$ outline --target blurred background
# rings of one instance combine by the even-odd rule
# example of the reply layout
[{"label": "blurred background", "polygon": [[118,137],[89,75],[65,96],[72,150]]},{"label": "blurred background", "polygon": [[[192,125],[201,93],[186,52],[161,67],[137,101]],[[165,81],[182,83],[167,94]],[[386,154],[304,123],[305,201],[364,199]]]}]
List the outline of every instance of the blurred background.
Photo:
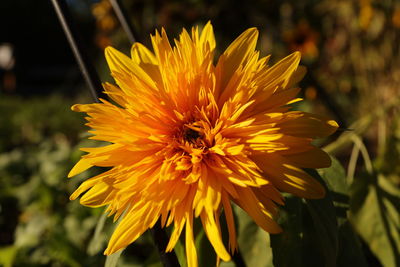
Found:
[{"label": "blurred background", "polygon": [[[344,185],[342,189],[344,216],[350,220],[348,225],[354,232],[357,247],[348,248],[362,253],[363,266],[400,266],[400,57],[400,2],[393,0],[300,0],[292,1],[270,0],[249,1],[171,0],[124,0],[123,4],[136,33],[136,39],[150,47],[150,34],[164,26],[170,38],[176,37],[183,27],[202,26],[210,19],[214,27],[219,55],[244,29],[255,26],[260,32],[258,48],[263,55],[271,54],[274,62],[294,51],[302,52],[302,63],[309,70],[301,84],[303,101],[296,108],[330,116],[339,122],[341,129],[331,138],[319,144],[338,159],[334,173],[342,175]],[[0,4],[0,266],[103,266],[105,259],[102,253],[113,228],[112,220],[105,220],[101,210],[82,207],[78,201],[69,201],[69,196],[81,181],[95,174],[98,170],[88,171],[69,181],[65,176],[82,154],[78,147],[97,145],[87,140],[83,116],[69,110],[74,103],[93,103],[50,1],[2,0]],[[131,45],[121,27],[108,0],[67,0],[68,4],[83,41],[88,48],[88,56],[95,65],[102,81],[112,81],[103,54],[104,47],[111,45],[125,52],[129,51]],[[126,250],[117,266],[159,266],[158,257],[148,236],[145,235]],[[273,266],[270,258],[258,258],[251,254],[251,243],[243,253],[248,266]],[[282,266],[274,259],[275,266]]]}]

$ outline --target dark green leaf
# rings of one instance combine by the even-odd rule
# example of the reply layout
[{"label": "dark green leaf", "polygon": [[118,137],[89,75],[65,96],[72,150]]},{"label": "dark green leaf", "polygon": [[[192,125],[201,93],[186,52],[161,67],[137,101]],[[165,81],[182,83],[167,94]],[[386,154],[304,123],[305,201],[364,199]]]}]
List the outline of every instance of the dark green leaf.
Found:
[{"label": "dark green leaf", "polygon": [[303,222],[303,217],[304,203],[302,203],[301,199],[293,197],[288,197],[284,206],[280,211],[278,223],[282,226],[283,230],[282,234],[274,234],[270,235],[274,266],[278,267],[301,266],[306,266],[303,262],[303,256],[308,246],[306,242],[309,239],[304,235]]},{"label": "dark green leaf", "polygon": [[[293,197],[288,197],[286,203],[281,212],[279,222],[284,230],[283,234],[275,235],[271,235],[271,243],[274,257],[273,259],[274,265],[278,267],[287,266],[336,266],[339,243],[337,218],[336,211],[333,201],[333,189],[336,189],[340,193],[346,192],[346,184],[343,182],[344,174],[339,163],[335,162],[332,166],[332,170],[326,169],[323,174],[325,179],[331,183],[333,188],[328,188],[319,174],[313,170],[308,171],[312,176],[325,186],[327,193],[323,199],[302,201],[301,199]],[[286,257],[289,253],[290,257]]]},{"label": "dark green leaf", "polygon": [[348,184],[346,180],[346,176],[345,171],[341,164],[336,158],[331,156],[332,164],[329,168],[319,169],[318,172],[326,184],[327,187],[330,192],[331,197],[334,203],[336,214],[338,221],[339,225],[347,221],[347,213],[349,206],[349,188]]},{"label": "dark green leaf", "polygon": [[360,240],[354,231],[350,223],[348,221],[339,226],[339,249],[337,261],[337,266],[344,267],[353,267],[355,266],[360,267],[364,267],[368,266],[365,257],[361,248]]},{"label": "dark green leaf", "polygon": [[235,210],[238,233],[238,240],[239,248],[243,258],[247,265],[247,266],[262,267],[272,266],[272,253],[269,242],[269,238],[268,234],[257,225],[254,222],[241,208],[235,207]]}]

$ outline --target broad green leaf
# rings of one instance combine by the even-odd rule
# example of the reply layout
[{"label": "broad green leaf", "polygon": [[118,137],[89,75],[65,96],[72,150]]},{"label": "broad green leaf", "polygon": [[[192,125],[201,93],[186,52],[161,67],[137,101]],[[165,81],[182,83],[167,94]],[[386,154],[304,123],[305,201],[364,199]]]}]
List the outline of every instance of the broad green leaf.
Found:
[{"label": "broad green leaf", "polygon": [[325,184],[323,180],[316,171],[309,170],[309,173],[322,184],[326,187],[327,194],[324,199],[302,201],[301,199],[293,197],[287,197],[285,206],[281,210],[279,221],[284,232],[277,235],[271,235],[271,242],[273,253],[273,262],[276,267],[295,266],[336,266],[336,262],[338,249],[338,229],[335,208],[333,204],[332,196]]},{"label": "broad green leaf", "polygon": [[262,267],[267,267],[272,266],[272,252],[270,246],[269,235],[265,231],[255,224],[253,220],[240,208],[235,206],[234,210],[236,215],[236,220],[238,236],[238,243],[240,252],[247,266]]},{"label": "broad green leaf", "polygon": [[339,248],[337,260],[337,266],[344,267],[353,267],[355,266],[360,267],[364,267],[368,266],[364,255],[362,250],[360,241],[358,237],[354,231],[349,221],[347,221],[339,226]]},{"label": "broad green leaf", "polygon": [[332,163],[330,167],[326,168],[318,169],[318,172],[321,177],[324,181],[329,190],[338,193],[342,194],[347,195],[349,194],[349,190],[348,185],[346,181],[346,174],[344,169],[340,162],[334,157],[332,155],[331,158]]},{"label": "broad green leaf", "polygon": [[362,177],[356,177],[352,190],[351,215],[350,220],[355,229],[368,245],[371,250],[377,257],[385,267],[391,267],[400,266],[400,196],[400,189],[395,184],[391,184],[387,178],[381,175],[376,177],[365,175]]},{"label": "broad green leaf", "polygon": [[324,266],[331,267],[336,267],[336,257],[338,250],[338,227],[332,199],[330,199],[328,194],[328,196],[321,200],[307,200],[307,206],[311,216],[315,230],[316,239],[320,246],[320,248],[324,257]]},{"label": "broad green leaf", "polygon": [[332,164],[329,168],[319,169],[318,172],[326,183],[332,197],[335,208],[337,219],[339,226],[337,266],[367,266],[366,259],[362,252],[359,238],[355,233],[348,220],[349,200],[349,191],[350,193],[345,171],[341,164],[336,158],[331,156]]},{"label": "broad green leaf", "polygon": [[347,212],[349,208],[349,187],[346,178],[345,170],[341,164],[336,158],[331,156],[332,164],[329,168],[318,169],[318,172],[326,184],[332,198],[335,208],[336,214],[338,221],[339,225],[347,221]]},{"label": "broad green leaf", "polygon": [[317,241],[324,257],[324,266],[331,267],[329,266],[336,267],[336,257],[338,249],[338,226],[336,216],[335,208],[333,202],[332,194],[329,189],[326,185],[321,177],[316,171],[310,169],[310,174],[317,180],[324,185],[326,191],[327,191],[326,195],[323,199],[311,200],[306,200],[307,207],[312,219],[315,231]]},{"label": "broad green leaf", "polygon": [[[274,234],[270,235],[272,252],[273,252],[273,262],[276,267],[302,266],[302,257],[304,244],[302,241],[304,237],[302,226],[302,209],[303,204],[300,199],[293,197],[288,197],[285,201],[285,206],[281,208],[279,212],[278,222],[282,227],[284,231],[280,234]],[[286,256],[290,254],[290,258]]]}]

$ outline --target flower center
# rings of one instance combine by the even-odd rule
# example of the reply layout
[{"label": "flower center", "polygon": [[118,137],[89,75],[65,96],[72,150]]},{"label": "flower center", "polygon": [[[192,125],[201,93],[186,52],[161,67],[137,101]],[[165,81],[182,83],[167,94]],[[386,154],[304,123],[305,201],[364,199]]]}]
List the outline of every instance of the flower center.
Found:
[{"label": "flower center", "polygon": [[189,147],[193,148],[204,149],[208,147],[208,144],[205,139],[206,139],[206,135],[204,131],[204,127],[201,122],[194,122],[190,123],[184,124],[177,134],[177,139],[176,139],[181,146],[185,149],[184,147],[189,148]]},{"label": "flower center", "polygon": [[201,134],[197,131],[193,129],[189,128],[186,128],[184,131],[183,136],[185,141],[187,141],[191,143],[194,143],[197,139],[201,137]]}]

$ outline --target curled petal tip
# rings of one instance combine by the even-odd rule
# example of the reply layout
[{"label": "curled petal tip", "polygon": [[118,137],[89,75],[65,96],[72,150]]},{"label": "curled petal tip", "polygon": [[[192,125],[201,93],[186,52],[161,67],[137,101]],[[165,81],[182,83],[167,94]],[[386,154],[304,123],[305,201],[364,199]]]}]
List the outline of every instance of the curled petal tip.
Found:
[{"label": "curled petal tip", "polygon": [[71,105],[71,110],[77,112],[81,111],[80,110],[79,108],[80,104],[76,104],[72,106]]},{"label": "curled petal tip", "polygon": [[333,127],[338,128],[339,127],[338,123],[334,120],[329,120],[328,119],[327,124]]}]

